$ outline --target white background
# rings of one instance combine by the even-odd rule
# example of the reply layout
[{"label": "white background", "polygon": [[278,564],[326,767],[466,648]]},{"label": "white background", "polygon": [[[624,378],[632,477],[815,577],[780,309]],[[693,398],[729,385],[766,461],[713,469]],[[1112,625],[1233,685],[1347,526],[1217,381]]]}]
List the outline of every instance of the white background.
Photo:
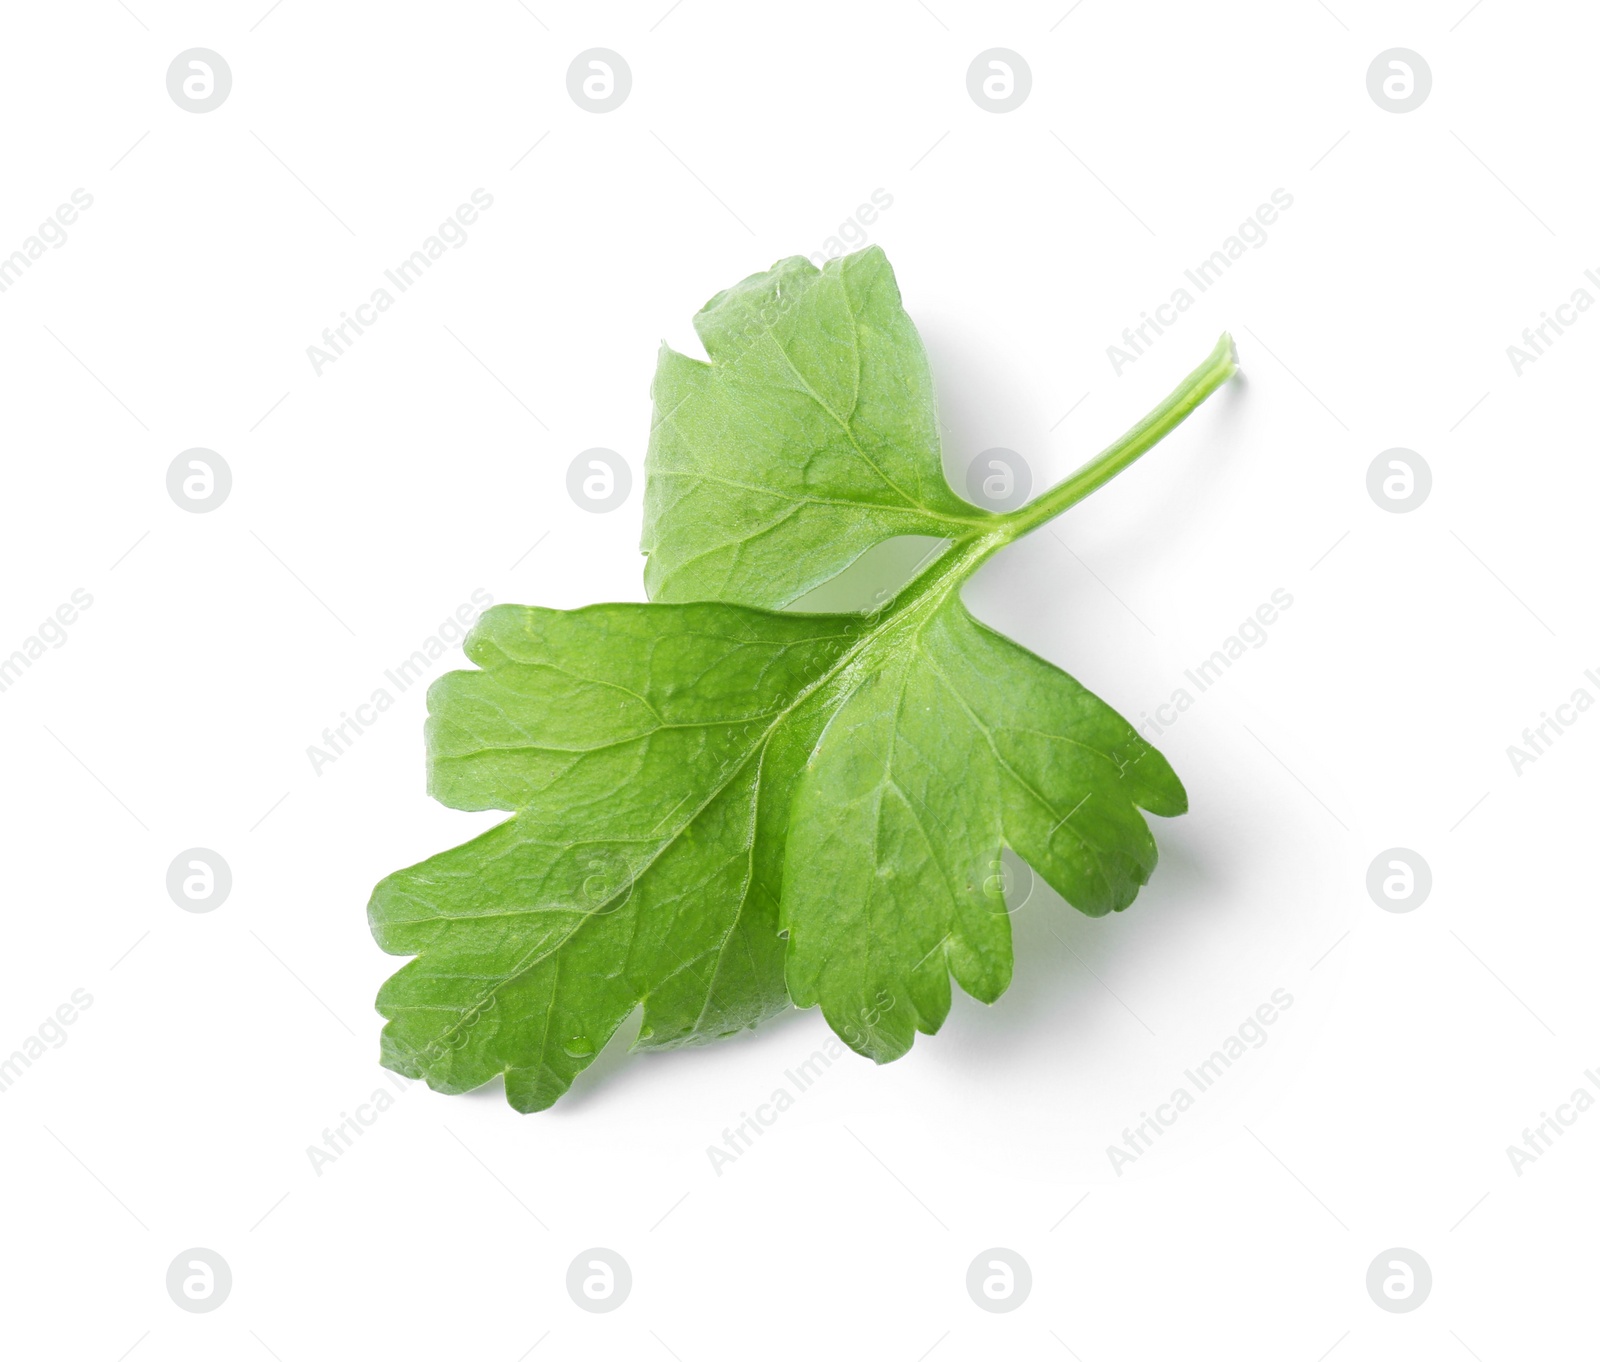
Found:
[{"label": "white background", "polygon": [[[86,0],[5,8],[3,254],[82,187],[95,203],[0,299],[5,449],[0,654],[20,645],[78,587],[95,603],[0,699],[6,870],[0,1056],[82,988],[94,1002],[1,1097],[4,1352],[26,1358],[653,1358],[1038,1358],[1507,1359],[1563,1355],[1590,1327],[1599,1114],[1585,1114],[1519,1176],[1506,1153],[1599,1063],[1591,858],[1596,712],[1517,775],[1505,750],[1600,664],[1592,606],[1596,320],[1585,316],[1518,377],[1505,348],[1585,282],[1600,211],[1591,163],[1600,18],[1580,4],[1278,0],[1226,5],[904,2],[387,5]],[[436,807],[423,795],[420,686],[318,776],[305,752],[472,593],[554,606],[643,597],[637,539],[650,380],[660,338],[694,352],[690,317],[709,295],[782,256],[817,251],[877,188],[894,202],[873,225],[931,353],[954,480],[990,445],[1021,451],[1043,488],[1132,423],[1230,328],[1245,375],[1111,487],[985,568],[966,593],[974,608],[1137,719],[1280,587],[1294,607],[1159,740],[1190,790],[1192,812],[1157,826],[1162,865],[1127,914],[1091,922],[1040,890],[1018,914],[1016,983],[992,1009],[959,997],[944,1031],[883,1070],[847,1055],[719,1177],[706,1152],[827,1036],[814,1012],[719,1046],[641,1058],[614,1044],[549,1114],[517,1116],[496,1089],[449,1099],[415,1086],[319,1175],[306,1150],[382,1085],[372,995],[395,966],[369,939],[363,905],[374,881],[493,822]],[[305,352],[479,186],[495,198],[468,237],[319,377]],[[1105,350],[1280,187],[1294,206],[1145,356],[1116,375]],[[1105,1152],[1277,988],[1295,1001],[1249,1054],[1120,1175]],[[591,445],[618,450],[636,474],[627,504],[593,516],[567,497],[566,466]],[[598,1244],[629,1261],[633,1294],[614,1314],[583,1313],[565,1291],[568,1262]],[[165,891],[167,864],[194,845],[226,857],[235,886],[217,912],[181,913]],[[1380,912],[1364,888],[1368,863],[1394,845],[1422,854],[1435,885],[1417,912]],[[223,1255],[235,1284],[215,1313],[183,1313],[165,1291],[167,1264],[195,1245]],[[189,515],[166,494],[167,465],[195,445],[226,458],[234,490],[218,511]],[[200,45],[224,54],[234,89],[214,113],[178,109],[164,85],[174,55]],[[595,45],[625,56],[634,89],[615,113],[587,113],[566,92],[567,64]],[[980,1311],[964,1287],[969,1262],[998,1245],[1030,1264],[1033,1294],[1011,1314]],[[1434,490],[1417,512],[1388,514],[1366,492],[1367,465],[1395,445],[1426,458]],[[1427,1259],[1433,1293],[1411,1314],[1380,1311],[1364,1285],[1369,1262],[1398,1245]],[[1368,63],[1395,45],[1421,52],[1434,73],[1428,101],[1398,116],[1368,97]],[[1026,58],[1034,88],[1015,113],[985,112],[966,93],[969,62],[996,45]]]}]

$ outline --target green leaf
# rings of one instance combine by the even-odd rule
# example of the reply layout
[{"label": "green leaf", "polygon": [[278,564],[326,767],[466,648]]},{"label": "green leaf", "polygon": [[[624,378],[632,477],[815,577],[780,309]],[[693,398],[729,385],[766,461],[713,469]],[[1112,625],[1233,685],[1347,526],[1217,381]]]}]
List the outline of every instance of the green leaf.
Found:
[{"label": "green leaf", "polygon": [[[1018,511],[945,523],[946,548],[881,610],[865,615],[782,613],[743,602],[790,599],[899,526],[864,465],[892,469],[922,516],[954,494],[925,475],[938,469],[922,354],[881,255],[871,251],[816,272],[790,261],[712,301],[699,321],[716,369],[734,316],[760,298],[799,290],[766,380],[701,373],[694,426],[706,439],[673,447],[683,477],[663,473],[659,417],[650,468],[659,594],[705,589],[705,571],[732,600],[599,605],[568,612],[503,605],[484,614],[465,646],[479,670],[446,674],[429,690],[429,788],[450,807],[513,813],[484,836],[384,879],[368,909],[380,946],[415,957],[383,986],[384,1063],[444,1091],[464,1091],[503,1073],[512,1105],[537,1110],[554,1103],[636,1007],[644,1009],[638,1046],[664,1048],[732,1033],[795,1003],[816,1006],[850,1047],[885,1062],[940,1026],[950,1007],[950,979],[984,1002],[1002,994],[1013,969],[1009,920],[993,867],[1009,846],[1067,901],[1092,916],[1126,908],[1153,871],[1157,850],[1141,811],[1170,816],[1185,810],[1185,792],[1165,760],[1118,715],[1063,672],[971,618],[959,589],[982,561],[1102,485],[1180,422],[1235,369],[1228,338],[1169,398],[1100,457]],[[818,389],[853,433],[845,445],[811,442]],[[749,438],[748,496],[688,470],[733,467]],[[758,512],[768,483],[801,509],[777,524]],[[823,569],[772,558],[774,542],[824,560]],[[793,489],[827,485],[832,499],[821,509]],[[857,373],[850,402],[825,387]],[[762,424],[794,433],[760,442]]]},{"label": "green leaf", "polygon": [[383,950],[419,956],[390,979],[379,994],[386,1065],[449,1093],[471,1089],[504,1072],[509,1101],[521,1110],[544,1109],[560,1096],[638,1004],[645,1005],[639,1046],[663,1048],[752,1026],[786,1006],[777,910],[787,805],[825,712],[803,700],[807,687],[845,656],[867,628],[862,618],[771,614],[712,604],[662,606],[608,603],[570,612],[500,605],[484,613],[466,642],[467,656],[483,670],[445,674],[430,688],[427,734],[431,794],[454,808],[517,810],[516,816],[470,842],[384,879],[371,896],[369,920]]},{"label": "green leaf", "polygon": [[786,978],[793,1001],[802,1007],[819,1003],[830,1025],[852,1047],[882,1063],[907,1051],[915,1031],[936,1032],[950,1009],[950,977],[980,1001],[994,1002],[1011,982],[1010,917],[993,868],[1008,845],[1070,904],[1095,917],[1127,907],[1156,866],[1156,845],[1138,809],[1170,817],[1186,811],[1185,791],[1165,760],[1116,713],[1063,672],[971,618],[950,581],[880,625],[866,669],[832,716],[794,796],[785,860],[780,922],[790,932]]},{"label": "green leaf", "polygon": [[881,249],[873,247],[816,268],[802,257],[790,258],[714,297],[693,320],[711,361],[706,364],[662,346],[652,393],[656,413],[648,447],[643,540],[646,588],[654,601],[712,599],[772,607],[785,606],[836,574],[878,541],[905,535],[953,536],[983,528],[998,518],[957,497],[943,475],[932,382],[921,341],[904,309],[893,273]]}]

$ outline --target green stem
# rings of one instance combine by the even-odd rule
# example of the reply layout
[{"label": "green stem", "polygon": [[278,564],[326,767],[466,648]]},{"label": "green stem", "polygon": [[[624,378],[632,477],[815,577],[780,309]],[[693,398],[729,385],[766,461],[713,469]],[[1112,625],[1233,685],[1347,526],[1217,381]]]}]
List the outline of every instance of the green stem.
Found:
[{"label": "green stem", "polygon": [[1004,516],[996,530],[1003,532],[1007,544],[1045,523],[1098,489],[1129,466],[1185,420],[1205,400],[1237,370],[1237,357],[1231,336],[1224,332],[1208,358],[1179,384],[1168,397],[1111,446],[1030,503]]},{"label": "green stem", "polygon": [[1088,496],[1134,462],[1180,424],[1238,369],[1232,338],[1225,332],[1207,359],[1178,385],[1170,395],[1114,444],[1033,501],[1006,515],[989,517],[970,533],[954,537],[946,548],[895,595],[868,614],[906,609],[919,600],[936,601],[966,578],[987,558]]}]

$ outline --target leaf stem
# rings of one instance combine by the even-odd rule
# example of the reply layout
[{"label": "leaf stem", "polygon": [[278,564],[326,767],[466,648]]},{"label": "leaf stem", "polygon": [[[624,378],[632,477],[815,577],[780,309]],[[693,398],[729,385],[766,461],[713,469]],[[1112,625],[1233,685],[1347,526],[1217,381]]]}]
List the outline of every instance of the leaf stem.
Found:
[{"label": "leaf stem", "polygon": [[1190,374],[1162,402],[1111,446],[1034,500],[1001,518],[1002,542],[1009,543],[1045,523],[1094,492],[1134,462],[1180,424],[1238,369],[1237,356],[1231,336],[1225,331],[1206,360]]},{"label": "leaf stem", "polygon": [[919,600],[936,601],[966,578],[987,558],[1093,493],[1140,457],[1185,420],[1208,397],[1238,370],[1237,357],[1231,335],[1223,333],[1210,355],[1155,408],[1111,446],[1037,498],[1011,513],[987,517],[975,532],[950,539],[946,547],[894,595],[866,614],[906,609]]}]

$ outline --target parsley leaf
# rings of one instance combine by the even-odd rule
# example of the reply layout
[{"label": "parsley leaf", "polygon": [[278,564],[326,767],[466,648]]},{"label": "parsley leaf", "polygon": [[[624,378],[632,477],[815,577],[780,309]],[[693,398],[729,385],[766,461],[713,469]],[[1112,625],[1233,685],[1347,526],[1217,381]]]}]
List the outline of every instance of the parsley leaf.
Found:
[{"label": "parsley leaf", "polygon": [[[817,1006],[847,1045],[883,1063],[939,1027],[950,1009],[950,979],[986,1003],[1003,993],[1013,968],[1009,917],[989,868],[1008,845],[1068,902],[1092,916],[1126,908],[1154,869],[1157,849],[1140,810],[1171,817],[1187,807],[1183,788],[1164,759],[1116,713],[1059,669],[974,620],[960,601],[960,586],[982,561],[1104,484],[1178,424],[1235,370],[1229,338],[1161,405],[1102,455],[1020,510],[997,516],[958,500],[943,481],[925,358],[882,254],[874,248],[817,270],[793,259],[714,298],[697,320],[711,363],[662,353],[646,493],[647,580],[656,602],[560,610],[498,605],[482,616],[465,647],[477,670],[446,674],[429,690],[429,790],[448,806],[513,814],[476,840],[389,876],[374,891],[368,915],[381,947],[415,957],[380,990],[384,1064],[446,1092],[466,1091],[502,1074],[512,1106],[534,1111],[553,1104],[636,1007],[644,1008],[638,1046],[659,1049],[733,1033],[789,1006]],[[884,607],[867,615],[776,611],[880,540],[907,533],[940,534],[948,545]]]},{"label": "parsley leaf", "polygon": [[891,267],[875,246],[817,269],[803,258],[792,258],[714,297],[693,320],[710,364],[662,348],[652,392],[656,415],[650,438],[644,517],[647,591],[654,600],[714,599],[780,608],[827,580],[880,540],[902,535],[960,536],[994,519],[953,493],[943,473],[931,376],[920,337],[903,309]]}]

